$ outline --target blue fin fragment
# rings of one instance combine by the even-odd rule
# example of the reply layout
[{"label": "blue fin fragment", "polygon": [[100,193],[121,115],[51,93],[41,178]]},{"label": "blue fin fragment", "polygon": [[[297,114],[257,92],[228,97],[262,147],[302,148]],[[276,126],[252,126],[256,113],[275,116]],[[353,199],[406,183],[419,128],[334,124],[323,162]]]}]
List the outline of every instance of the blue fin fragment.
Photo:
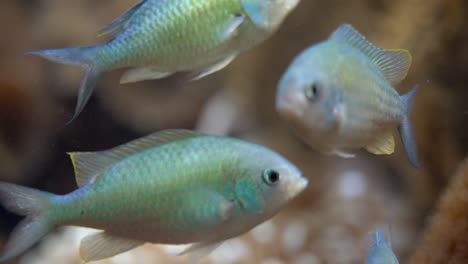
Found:
[{"label": "blue fin fragment", "polygon": [[403,118],[402,124],[398,128],[403,145],[409,161],[416,168],[421,168],[420,164],[419,166],[416,150],[416,147],[413,134],[412,127],[410,122],[409,115],[411,111],[414,99],[414,96],[418,89],[420,85],[416,85],[412,90],[405,94],[400,97],[405,107],[405,114]]}]

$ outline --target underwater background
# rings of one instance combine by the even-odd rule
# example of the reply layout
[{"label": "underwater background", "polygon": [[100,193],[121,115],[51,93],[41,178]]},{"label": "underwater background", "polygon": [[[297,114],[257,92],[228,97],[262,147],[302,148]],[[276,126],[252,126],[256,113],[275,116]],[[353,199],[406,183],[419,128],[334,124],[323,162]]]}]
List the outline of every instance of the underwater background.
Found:
[{"label": "underwater background", "polygon": [[[275,217],[246,234],[227,242],[200,263],[319,264],[363,263],[371,244],[367,235],[377,227],[386,229],[387,224],[392,224],[392,246],[401,263],[468,263],[468,162],[463,162],[468,150],[468,30],[468,2],[461,0],[378,0],[326,1],[302,0],[275,35],[259,46],[243,54],[224,70],[197,82],[179,83],[175,78],[124,85],[117,84],[121,71],[110,72],[98,85],[90,101],[79,118],[69,125],[65,125],[73,111],[82,71],[78,68],[51,63],[23,53],[31,50],[102,43],[96,32],[138,1],[122,0],[5,0],[0,2],[0,172],[0,180],[24,185],[59,194],[65,194],[76,188],[72,165],[66,151],[92,151],[106,149],[158,130],[170,128],[189,128],[213,134],[233,136],[265,145],[279,152],[298,166],[309,180],[309,187]],[[377,156],[361,151],[353,160],[321,155],[305,146],[279,117],[274,105],[277,82],[293,58],[306,47],[323,40],[342,23],[350,23],[379,48],[406,48],[413,54],[413,63],[407,78],[396,87],[400,94],[407,93],[416,83],[420,85],[411,116],[422,170],[414,169],[407,160],[401,144],[398,139],[395,155]],[[46,237],[34,248],[10,263],[81,263],[78,252],[78,242],[89,230],[77,228],[61,228]],[[185,263],[186,258],[174,256],[181,248],[172,246],[147,245],[116,257],[97,263]],[[9,233],[20,218],[2,209],[0,217],[0,244],[5,243]]]}]

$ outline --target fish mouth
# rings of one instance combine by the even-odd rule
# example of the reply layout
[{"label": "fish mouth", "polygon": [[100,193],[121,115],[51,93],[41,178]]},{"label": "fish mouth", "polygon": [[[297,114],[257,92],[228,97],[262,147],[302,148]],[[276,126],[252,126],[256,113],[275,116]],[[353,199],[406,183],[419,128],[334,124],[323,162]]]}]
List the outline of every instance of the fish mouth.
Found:
[{"label": "fish mouth", "polygon": [[299,100],[293,96],[287,95],[280,95],[277,100],[276,103],[276,108],[279,113],[287,118],[301,118],[303,113],[302,112],[302,108],[300,105],[300,100]]},{"label": "fish mouth", "polygon": [[290,199],[294,198],[296,196],[305,189],[308,185],[308,179],[304,177],[301,177],[296,181],[290,184],[288,188],[288,192],[290,195]]}]

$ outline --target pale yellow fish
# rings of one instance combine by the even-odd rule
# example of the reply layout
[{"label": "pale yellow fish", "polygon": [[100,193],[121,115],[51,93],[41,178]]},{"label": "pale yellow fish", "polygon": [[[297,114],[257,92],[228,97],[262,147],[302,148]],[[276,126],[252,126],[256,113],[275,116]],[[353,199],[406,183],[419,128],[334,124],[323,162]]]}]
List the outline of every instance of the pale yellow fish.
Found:
[{"label": "pale yellow fish", "polygon": [[297,135],[306,143],[317,151],[328,154],[333,154],[343,157],[354,157],[353,150],[363,148],[374,154],[393,154],[395,146],[393,132],[398,127],[408,158],[414,167],[419,167],[409,118],[409,114],[417,87],[405,95],[400,96],[393,86],[406,77],[412,59],[408,50],[385,50],[375,47],[350,25],[342,25],[325,41],[308,48],[293,61],[279,82],[276,103],[277,111],[291,126]]}]

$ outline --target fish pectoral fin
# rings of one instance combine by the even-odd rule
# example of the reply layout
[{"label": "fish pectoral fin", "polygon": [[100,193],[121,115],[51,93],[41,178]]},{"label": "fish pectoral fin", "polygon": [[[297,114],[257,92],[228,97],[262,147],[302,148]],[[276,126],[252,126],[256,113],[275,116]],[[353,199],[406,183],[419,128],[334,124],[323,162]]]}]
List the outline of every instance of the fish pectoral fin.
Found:
[{"label": "fish pectoral fin", "polygon": [[396,84],[405,78],[411,65],[412,57],[409,51],[403,49],[389,50],[378,48],[368,41],[365,37],[349,24],[343,24],[336,30],[332,34],[329,39],[345,43],[354,47],[369,57],[381,70],[387,80],[393,84]]},{"label": "fish pectoral fin", "polygon": [[177,255],[186,255],[184,254],[190,255],[188,259],[187,264],[193,264],[197,262],[204,257],[208,255],[212,252],[224,242],[223,241],[219,242],[202,242],[193,244],[189,247]]},{"label": "fish pectoral fin", "polygon": [[393,135],[391,133],[387,133],[377,139],[374,143],[370,145],[365,147],[365,149],[371,153],[378,155],[385,155],[392,154],[394,151],[395,147],[395,143]]},{"label": "fish pectoral fin", "polygon": [[[202,226],[211,227],[219,224],[227,220],[231,217],[233,212],[235,208],[235,204],[227,199],[221,194],[208,188],[198,188],[200,189],[194,190],[187,194],[187,199],[191,205],[189,206],[193,211],[189,213],[193,222],[198,226]],[[196,212],[211,212],[209,213],[200,214]]]},{"label": "fish pectoral fin", "polygon": [[85,237],[81,240],[80,247],[80,255],[83,261],[87,262],[100,260],[114,256],[140,246],[144,244],[145,242],[112,236],[106,232],[100,232],[95,234],[89,235]]},{"label": "fish pectoral fin", "polygon": [[112,21],[109,25],[104,28],[100,30],[98,34],[99,36],[114,35],[118,33],[127,27],[131,19],[137,10],[143,5],[146,0],[139,3],[125,12],[123,15]]},{"label": "fish pectoral fin", "polygon": [[159,70],[153,67],[139,67],[135,68],[132,68],[126,71],[122,76],[119,83],[123,84],[132,83],[147,80],[152,80],[161,79],[169,76],[173,74],[172,72],[162,72]]},{"label": "fish pectoral fin", "polygon": [[172,142],[185,139],[205,136],[205,134],[183,129],[169,129],[162,131],[156,132],[147,136],[137,139],[105,151],[91,152],[72,152],[68,153],[74,166],[76,181],[79,187],[94,182],[99,175],[112,165],[128,157],[147,149]]},{"label": "fish pectoral fin", "polygon": [[195,71],[192,73],[193,77],[189,78],[193,81],[198,80],[221,70],[228,66],[236,57],[238,55],[231,55],[220,61],[201,70]]},{"label": "fish pectoral fin", "polygon": [[221,33],[222,34],[221,39],[222,40],[227,41],[231,39],[236,37],[238,34],[238,28],[244,23],[246,19],[244,15],[240,14],[236,14],[232,16],[232,18],[227,21],[225,28]]}]

